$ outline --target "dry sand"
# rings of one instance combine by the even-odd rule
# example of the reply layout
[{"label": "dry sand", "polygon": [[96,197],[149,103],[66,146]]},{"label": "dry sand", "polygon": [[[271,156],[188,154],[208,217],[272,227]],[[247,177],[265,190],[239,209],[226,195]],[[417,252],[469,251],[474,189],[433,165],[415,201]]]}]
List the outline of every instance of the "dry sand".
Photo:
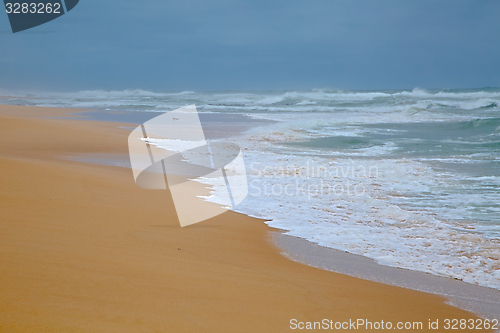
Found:
[{"label": "dry sand", "polygon": [[127,130],[117,128],[123,124],[76,120],[43,118],[64,116],[73,110],[9,106],[0,107],[0,332],[289,332],[292,317],[300,321],[320,321],[326,318],[337,322],[361,318],[379,322],[422,321],[426,332],[428,320],[439,320],[442,328],[444,318],[470,319],[475,315],[445,304],[443,297],[359,279],[306,266],[283,257],[270,240],[271,229],[260,220],[230,212],[192,226],[180,228],[165,191],[143,190],[135,185],[130,169],[80,163],[59,158],[78,153],[127,153]]}]

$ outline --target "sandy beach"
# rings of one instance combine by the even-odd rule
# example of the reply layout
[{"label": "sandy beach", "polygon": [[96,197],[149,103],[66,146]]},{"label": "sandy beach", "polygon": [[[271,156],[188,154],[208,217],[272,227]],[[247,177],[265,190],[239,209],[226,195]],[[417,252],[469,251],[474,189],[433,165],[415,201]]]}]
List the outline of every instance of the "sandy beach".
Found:
[{"label": "sandy beach", "polygon": [[0,105],[0,112],[0,238],[0,332],[292,332],[290,322],[320,322],[326,319],[336,322],[363,320],[374,322],[423,322],[422,331],[437,331],[428,329],[428,323],[438,321],[441,332],[446,319],[477,319],[475,315],[446,304],[443,297],[360,279],[307,266],[287,259],[271,241],[272,230],[261,220],[230,212],[191,226],[180,228],[166,192],[145,190],[136,186],[130,169],[81,163],[63,158],[83,154],[127,154],[128,130],[121,128],[131,125],[78,119],[56,119],[77,111],[69,109],[12,106]]}]

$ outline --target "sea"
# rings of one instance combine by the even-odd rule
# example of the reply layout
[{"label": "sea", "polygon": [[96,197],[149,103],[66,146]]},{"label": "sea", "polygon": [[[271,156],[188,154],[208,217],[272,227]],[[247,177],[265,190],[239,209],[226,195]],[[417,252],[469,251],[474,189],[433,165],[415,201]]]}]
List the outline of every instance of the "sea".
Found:
[{"label": "sea", "polygon": [[[318,245],[368,257],[383,265],[404,268],[462,280],[469,283],[500,289],[500,88],[424,90],[416,88],[407,90],[355,91],[316,89],[308,91],[242,91],[202,92],[186,91],[174,93],[151,92],[142,90],[36,93],[0,91],[0,95],[11,97],[0,100],[2,104],[66,107],[97,110],[111,113],[142,112],[152,115],[194,104],[201,116],[213,115],[234,122],[234,126],[246,124],[245,130],[235,135],[212,139],[237,143],[242,149],[247,173],[248,197],[234,208],[239,212],[264,219],[268,225],[283,230],[285,234],[305,239]],[[218,202],[220,189],[214,187],[207,201]]]}]

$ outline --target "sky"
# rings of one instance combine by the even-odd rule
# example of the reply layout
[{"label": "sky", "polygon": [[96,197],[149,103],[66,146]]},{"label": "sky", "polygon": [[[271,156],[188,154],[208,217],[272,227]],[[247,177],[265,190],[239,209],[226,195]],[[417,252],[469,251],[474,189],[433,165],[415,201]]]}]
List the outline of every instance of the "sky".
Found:
[{"label": "sky", "polygon": [[26,90],[57,91],[141,89],[155,91],[275,90],[344,89],[351,90],[432,88],[472,88],[500,86],[500,0],[250,0],[246,1],[224,0],[142,1],[120,0],[82,0],[71,12],[39,27],[13,34],[6,13],[0,13],[0,90]]}]

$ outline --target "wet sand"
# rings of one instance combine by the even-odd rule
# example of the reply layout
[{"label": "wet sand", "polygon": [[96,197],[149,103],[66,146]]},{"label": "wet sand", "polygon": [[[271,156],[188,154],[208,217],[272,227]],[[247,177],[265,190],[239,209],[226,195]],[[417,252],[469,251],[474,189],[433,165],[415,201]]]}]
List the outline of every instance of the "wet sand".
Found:
[{"label": "wet sand", "polygon": [[323,247],[303,239],[287,235],[283,233],[274,233],[274,241],[282,250],[284,255],[293,260],[326,270],[382,283],[441,295],[447,298],[449,303],[477,314],[486,319],[500,318],[500,291],[495,289],[471,284],[458,280],[434,275],[427,273],[394,267],[380,265],[373,259],[330,248]]}]

